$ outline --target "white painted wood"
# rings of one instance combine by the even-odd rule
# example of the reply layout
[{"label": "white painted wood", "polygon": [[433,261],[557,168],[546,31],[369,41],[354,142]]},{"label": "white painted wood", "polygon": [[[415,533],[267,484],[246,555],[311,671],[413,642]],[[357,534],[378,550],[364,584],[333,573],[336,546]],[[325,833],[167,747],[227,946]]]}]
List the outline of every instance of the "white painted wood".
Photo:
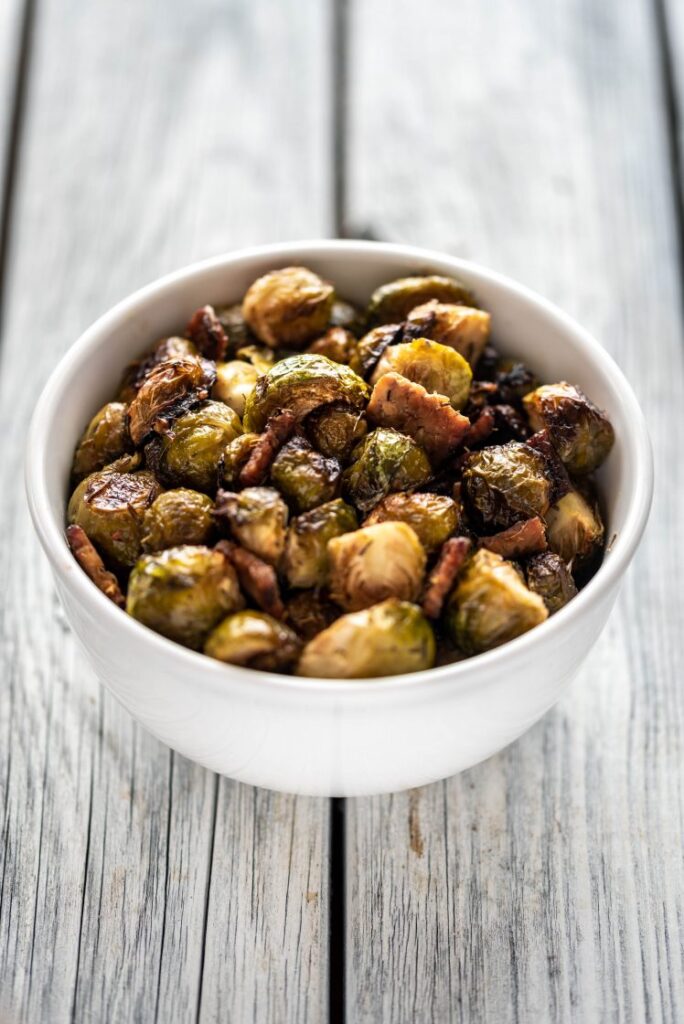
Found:
[{"label": "white painted wood", "polygon": [[647,0],[610,0],[600,4],[519,2],[415,4],[407,0],[362,0],[352,5],[350,223],[384,238],[444,248],[510,273],[559,302],[598,335],[632,380],[650,423],[656,456],[657,494],[648,534],[609,625],[581,676],[557,709],[509,750],[461,776],[412,794],[348,802],[348,1022],[476,1021],[679,1021],[684,1014],[684,803],[682,546],[678,542],[684,486],[682,467],[684,370],[677,237],[653,10]]},{"label": "white painted wood", "polygon": [[147,735],[99,688],[74,645],[28,522],[21,486],[22,451],[27,422],[39,388],[65,348],[93,318],[136,286],[188,261],[235,246],[278,238],[328,233],[328,204],[326,127],[328,36],[326,4],[227,0],[156,3],[152,0],[40,0],[14,205],[0,378],[2,537],[0,549],[0,1009],[11,1021],[195,1021],[201,997],[203,1020],[218,1006],[224,1019],[243,1021],[256,1006],[260,1020],[321,1020],[326,997],[328,805],[322,801],[266,796],[221,780],[175,756]]}]

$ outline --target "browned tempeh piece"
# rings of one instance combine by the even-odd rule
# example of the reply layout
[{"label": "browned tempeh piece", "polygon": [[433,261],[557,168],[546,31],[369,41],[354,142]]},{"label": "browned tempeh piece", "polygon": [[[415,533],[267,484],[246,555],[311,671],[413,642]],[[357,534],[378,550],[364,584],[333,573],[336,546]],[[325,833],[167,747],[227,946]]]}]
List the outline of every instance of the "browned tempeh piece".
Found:
[{"label": "browned tempeh piece", "polygon": [[494,535],[480,538],[480,545],[485,548],[506,558],[518,558],[547,551],[547,543],[545,525],[540,517],[535,516],[512,526]]},{"label": "browned tempeh piece", "polygon": [[447,540],[443,545],[437,562],[429,575],[422,601],[422,607],[427,617],[434,619],[439,618],[445,600],[452,589],[471,547],[471,541],[465,537],[454,537]]},{"label": "browned tempeh piece", "polygon": [[396,372],[387,372],[375,384],[367,410],[368,417],[374,424],[396,429],[410,436],[425,450],[433,462],[440,463],[461,444],[470,427],[469,420],[453,408],[445,396],[430,393],[421,385],[411,381]]},{"label": "browned tempeh piece", "polygon": [[196,310],[188,323],[186,330],[187,337],[196,345],[199,351],[205,358],[217,361],[224,360],[228,345],[228,338],[223,327],[211,305],[207,305]]},{"label": "browned tempeh piece", "polygon": [[296,420],[292,412],[285,410],[270,417],[263,432],[251,452],[249,458],[240,472],[238,479],[239,485],[243,487],[258,486],[263,482],[277,453],[293,432]]},{"label": "browned tempeh piece", "polygon": [[107,570],[99,554],[85,532],[82,527],[74,524],[67,527],[66,534],[70,549],[81,567],[95,585],[111,600],[120,607],[125,607],[125,598],[113,573]]},{"label": "browned tempeh piece", "polygon": [[286,613],[281,597],[276,573],[273,567],[251,552],[228,540],[221,540],[214,546],[228,558],[236,570],[241,587],[255,602],[261,609],[277,619],[282,619]]}]

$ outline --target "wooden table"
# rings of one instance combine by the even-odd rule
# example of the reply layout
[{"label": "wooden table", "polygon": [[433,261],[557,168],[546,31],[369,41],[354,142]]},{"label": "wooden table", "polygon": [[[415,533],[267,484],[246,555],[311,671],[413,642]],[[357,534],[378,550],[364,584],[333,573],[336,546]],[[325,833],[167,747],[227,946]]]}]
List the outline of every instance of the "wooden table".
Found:
[{"label": "wooden table", "polygon": [[[684,487],[683,242],[684,5],[675,0],[165,0],[2,0],[0,7],[0,158],[4,166],[0,276],[2,303],[0,514],[0,1004],[9,1022],[289,1021],[410,1022],[680,1021],[684,1020],[684,687],[684,548],[680,540]],[[277,795],[223,780],[179,758],[144,733],[100,688],[74,644],[28,521],[21,483],[24,437],[37,392],[63,351],[96,316],[142,283],[197,258],[251,243],[337,234],[413,242],[471,257],[512,275],[554,299],[596,333],[632,380],[649,420],[656,456],[657,494],[648,532],[607,629],[576,684],[553,712],[508,750],[461,776],[414,792],[342,803]]]}]

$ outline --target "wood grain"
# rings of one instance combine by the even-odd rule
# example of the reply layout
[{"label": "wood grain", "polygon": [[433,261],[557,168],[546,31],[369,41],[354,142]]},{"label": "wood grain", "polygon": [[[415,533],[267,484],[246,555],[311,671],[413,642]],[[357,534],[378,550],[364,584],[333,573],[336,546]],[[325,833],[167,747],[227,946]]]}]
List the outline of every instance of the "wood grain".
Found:
[{"label": "wood grain", "polygon": [[656,456],[657,492],[650,528],[604,635],[566,699],[525,737],[499,756],[455,779],[409,794],[348,802],[348,1021],[644,1021],[678,1021],[684,1013],[684,748],[682,687],[682,547],[674,541],[684,493],[680,452],[684,442],[681,283],[660,59],[652,7],[646,0],[492,3],[414,5],[407,0],[359,0],[353,7],[349,222],[390,240],[418,242],[476,259],[517,277],[557,301],[596,333],[631,378],[649,420]]},{"label": "wood grain", "polygon": [[53,593],[47,566],[32,535],[20,485],[25,431],[37,391],[65,348],[93,318],[136,286],[192,259],[260,240],[327,233],[329,209],[324,113],[327,102],[327,5],[227,0],[157,3],[153,0],[40,0],[15,194],[0,381],[0,428],[3,432],[1,535],[0,762],[0,1007],[12,1021],[185,1021],[211,1018],[215,1007],[230,1020],[242,1020],[253,1005],[262,1020],[321,1020],[326,997],[328,805],[322,801],[266,796],[219,779],[176,756],[145,734],[99,687],[78,652]]}]

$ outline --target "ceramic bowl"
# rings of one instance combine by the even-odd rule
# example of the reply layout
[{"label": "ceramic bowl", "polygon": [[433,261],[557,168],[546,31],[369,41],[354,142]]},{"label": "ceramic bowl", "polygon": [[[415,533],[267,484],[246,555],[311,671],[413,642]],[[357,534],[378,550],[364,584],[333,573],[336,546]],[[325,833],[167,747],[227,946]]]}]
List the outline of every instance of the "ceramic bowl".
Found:
[{"label": "ceramic bowl", "polygon": [[[140,290],[103,316],[74,344],[56,368],[37,403],[28,441],[26,476],[31,513],[71,626],[101,681],[139,722],[166,744],[210,769],[247,783],[295,793],[348,796],[394,791],[429,783],[468,768],[516,739],[553,705],[578,670],[602,630],[645,526],[652,493],[652,457],[645,423],[632,390],[614,361],[585,330],[548,301],[502,275],[453,257],[408,246],[352,241],[318,241],[273,245],[235,252],[180,270]],[[369,680],[333,681],[262,673],[221,664],[167,640],[123,613],[100,593],[75,562],[65,542],[64,523],[71,455],[86,422],[111,396],[125,365],[158,338],[178,331],[198,305],[237,300],[256,277],[270,269],[304,263],[334,283],[340,294],[363,305],[378,284],[414,272],[433,272],[462,277],[492,316],[493,336],[501,352],[518,355],[546,382],[566,379],[579,385],[610,415],[617,441],[599,476],[610,541],[601,569],[572,602],[543,624],[506,645],[466,661],[420,673]]]}]

